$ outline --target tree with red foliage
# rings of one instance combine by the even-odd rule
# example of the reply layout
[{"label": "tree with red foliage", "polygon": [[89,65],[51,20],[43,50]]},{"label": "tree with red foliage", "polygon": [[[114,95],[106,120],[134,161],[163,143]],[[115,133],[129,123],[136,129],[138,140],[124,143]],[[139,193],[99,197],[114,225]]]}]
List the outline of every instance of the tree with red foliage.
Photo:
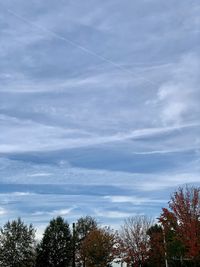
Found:
[{"label": "tree with red foliage", "polygon": [[82,242],[80,251],[82,256],[84,256],[86,265],[88,267],[102,267],[111,266],[111,262],[117,257],[118,247],[118,242],[116,234],[108,228],[99,229],[97,228],[90,232]]},{"label": "tree with red foliage", "polygon": [[81,250],[82,254],[80,252],[82,243],[89,233],[95,229],[97,229],[97,224],[98,226],[96,219],[90,216],[85,216],[87,217],[80,217],[77,221],[75,225],[75,230],[74,234],[75,242],[75,251],[76,251],[75,255],[75,259],[77,266],[87,267],[86,266],[86,262],[85,264],[86,259],[83,254],[83,249],[82,252]]},{"label": "tree with red foliage", "polygon": [[194,263],[194,267],[200,260],[200,188],[190,187],[183,188],[179,188],[174,194],[169,202],[169,209],[163,208],[163,212],[158,220],[162,223],[167,240],[171,234],[173,242],[177,243],[176,248],[178,243],[180,249],[178,252],[180,259],[184,260],[185,259],[190,260]]},{"label": "tree with red foliage", "polygon": [[145,216],[138,216],[140,215],[136,216],[130,217],[126,219],[124,224],[122,227],[121,235],[122,243],[122,250],[124,255],[123,260],[124,261],[128,263],[129,265],[138,267],[143,266],[145,266],[149,256],[149,237],[147,233],[148,229],[153,225],[153,221],[152,219]]},{"label": "tree with red foliage", "polygon": [[154,225],[148,229],[147,233],[149,236],[150,237],[149,242],[150,247],[149,252],[149,265],[155,267],[161,267],[164,265],[165,253],[165,245],[164,241],[163,230],[161,226],[157,224]]}]

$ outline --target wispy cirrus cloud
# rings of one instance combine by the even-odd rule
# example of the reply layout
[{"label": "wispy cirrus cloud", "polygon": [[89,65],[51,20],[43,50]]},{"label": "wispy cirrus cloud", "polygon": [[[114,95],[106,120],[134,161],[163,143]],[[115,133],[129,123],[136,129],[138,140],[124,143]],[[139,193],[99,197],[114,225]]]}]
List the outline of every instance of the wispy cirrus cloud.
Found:
[{"label": "wispy cirrus cloud", "polygon": [[6,215],[7,212],[6,209],[5,209],[1,207],[0,208],[0,216],[5,215]]},{"label": "wispy cirrus cloud", "polygon": [[113,219],[121,218],[123,219],[132,215],[133,217],[133,213],[122,212],[118,211],[111,211],[113,210],[108,211],[102,210],[104,211],[100,210],[97,210],[97,209],[93,212],[95,212],[95,216],[97,216],[101,219],[102,217],[106,218],[110,219],[108,218]]},{"label": "wispy cirrus cloud", "polygon": [[107,199],[114,203],[131,203],[135,205],[141,205],[145,203],[149,205],[154,205],[160,203],[165,203],[167,202],[166,198],[165,200],[161,199],[154,199],[142,197],[126,196],[105,196],[105,199]]},{"label": "wispy cirrus cloud", "polygon": [[39,217],[43,216],[47,216],[47,215],[51,217],[60,216],[66,216],[70,214],[70,213],[73,209],[74,208],[70,208],[68,209],[64,209],[49,211],[37,211],[32,214],[33,216],[37,216]]},{"label": "wispy cirrus cloud", "polygon": [[[76,129],[68,129],[56,126],[52,126],[44,125],[40,123],[36,123],[29,120],[25,121],[16,119],[11,117],[3,116],[1,118],[2,122],[2,133],[6,133],[1,138],[0,152],[3,153],[17,152],[40,151],[49,151],[61,149],[70,149],[74,148],[83,147],[94,146],[109,143],[122,142],[128,140],[138,140],[146,138],[153,138],[166,135],[175,132],[187,129],[200,129],[198,124],[179,125],[170,127],[152,128],[133,130],[129,132],[119,132],[114,134],[108,135],[102,135],[95,133],[91,133],[83,131]],[[11,132],[8,131],[11,126],[11,122],[16,124],[15,129]],[[43,134],[45,131],[45,135]]]},{"label": "wispy cirrus cloud", "polygon": [[0,32],[1,36],[0,59],[0,179],[1,222],[19,215],[43,228],[49,218],[61,214],[71,222],[83,214],[96,215],[101,222],[119,225],[126,216],[147,212],[155,217],[175,186],[187,183],[199,184],[200,113],[199,106],[199,22],[199,4],[196,0],[192,4],[185,0],[177,2],[171,0],[161,4],[158,0],[146,1],[83,1],[47,1],[31,1],[19,0],[15,2],[8,0],[0,4]]},{"label": "wispy cirrus cloud", "polygon": [[200,66],[199,61],[200,58],[198,54],[192,54],[184,55],[183,57],[173,70],[172,73],[172,80],[169,81],[161,86],[158,92],[158,102],[162,104],[161,114],[161,120],[166,124],[172,123],[179,124],[183,121],[190,120],[194,120],[199,121],[198,117],[200,113],[199,102],[200,97],[199,84],[199,74],[198,76]]}]

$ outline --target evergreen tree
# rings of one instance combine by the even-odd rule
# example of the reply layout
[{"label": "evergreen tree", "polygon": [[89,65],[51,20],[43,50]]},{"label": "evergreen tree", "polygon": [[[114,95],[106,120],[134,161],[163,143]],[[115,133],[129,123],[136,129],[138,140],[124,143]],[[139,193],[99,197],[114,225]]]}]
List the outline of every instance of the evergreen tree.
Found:
[{"label": "evergreen tree", "polygon": [[17,220],[9,221],[1,228],[0,233],[0,267],[33,267],[35,263],[35,231],[32,225],[27,226],[23,223],[19,217]]},{"label": "evergreen tree", "polygon": [[61,217],[57,217],[56,219],[52,219],[46,229],[42,240],[37,249],[37,257],[36,266],[39,267],[66,267],[70,266],[72,254],[71,245],[71,235],[68,223],[64,221],[65,220]]}]

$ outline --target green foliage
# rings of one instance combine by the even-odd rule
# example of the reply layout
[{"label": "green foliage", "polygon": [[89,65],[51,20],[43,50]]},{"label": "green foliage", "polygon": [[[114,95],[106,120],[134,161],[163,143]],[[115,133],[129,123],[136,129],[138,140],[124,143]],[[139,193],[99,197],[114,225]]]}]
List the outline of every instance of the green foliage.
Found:
[{"label": "green foliage", "polygon": [[0,267],[68,267],[72,266],[81,267],[105,267],[112,266],[113,260],[120,262],[121,260],[135,266],[152,267],[164,267],[167,263],[171,267],[200,267],[200,188],[189,187],[179,188],[171,197],[168,208],[163,208],[159,220],[159,224],[153,224],[153,221],[145,216],[135,216],[127,218],[121,230],[121,234],[117,235],[108,228],[99,228],[95,218],[88,216],[79,218],[73,226],[73,235],[71,235],[70,229],[68,224],[62,217],[58,217],[50,221],[44,233],[42,240],[36,248],[35,239],[35,231],[32,225],[26,225],[19,219],[7,222],[0,230]]},{"label": "green foliage", "polygon": [[187,265],[191,262],[196,266],[198,266],[200,259],[200,188],[185,186],[187,187],[182,188],[180,187],[171,197],[169,204],[169,208],[163,208],[162,211],[163,211],[159,219],[162,224],[165,236],[166,246],[166,250],[168,261],[171,266],[178,266],[177,264],[183,265]]},{"label": "green foliage", "polygon": [[87,217],[83,217],[79,218],[76,224],[75,230],[76,236],[78,242],[82,241],[89,233],[90,231],[95,229],[96,227],[97,229],[97,224],[96,219],[90,216],[85,216]]},{"label": "green foliage", "polygon": [[36,266],[39,267],[66,267],[70,266],[72,256],[71,241],[72,239],[68,223],[64,221],[64,219],[60,217],[55,218],[57,219],[52,219],[46,229],[42,240],[37,249],[37,262]]},{"label": "green foliage", "polygon": [[85,262],[86,260],[84,254],[81,255],[80,249],[82,244],[84,240],[88,235],[91,231],[97,228],[97,223],[96,219],[90,216],[85,216],[87,217],[83,217],[79,218],[75,226],[74,238],[76,253],[76,261],[78,264],[79,265],[85,267]]},{"label": "green foliage", "polygon": [[27,226],[22,222],[20,218],[11,222],[7,222],[0,231],[0,267],[33,267],[35,263],[35,231],[32,225]]}]

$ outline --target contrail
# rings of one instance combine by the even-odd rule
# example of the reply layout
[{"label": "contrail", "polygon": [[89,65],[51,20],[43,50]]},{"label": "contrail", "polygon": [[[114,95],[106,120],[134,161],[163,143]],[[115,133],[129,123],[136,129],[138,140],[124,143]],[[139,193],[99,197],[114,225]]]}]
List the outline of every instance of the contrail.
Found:
[{"label": "contrail", "polygon": [[79,44],[68,38],[64,37],[61,35],[40,25],[36,24],[33,22],[27,19],[10,9],[6,9],[8,13],[14,16],[20,20],[31,26],[49,34],[54,37],[75,47],[83,51],[84,52],[93,56],[100,59],[101,60],[108,63],[116,68],[117,68],[129,74],[133,75],[138,78],[152,85],[157,86],[157,83],[138,75],[131,71],[125,68],[119,64],[113,61],[108,58],[101,55]]}]

